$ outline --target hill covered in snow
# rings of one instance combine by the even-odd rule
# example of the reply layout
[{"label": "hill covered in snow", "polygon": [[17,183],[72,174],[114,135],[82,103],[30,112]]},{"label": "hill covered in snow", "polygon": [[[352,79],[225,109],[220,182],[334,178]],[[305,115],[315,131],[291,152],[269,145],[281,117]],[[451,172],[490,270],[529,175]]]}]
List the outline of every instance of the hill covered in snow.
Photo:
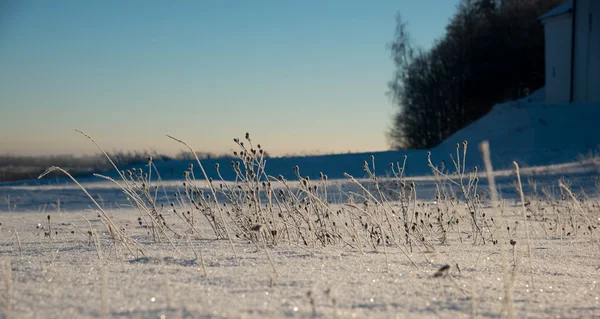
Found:
[{"label": "hill covered in snow", "polygon": [[[509,167],[514,159],[522,165],[532,166],[564,163],[578,160],[582,157],[593,155],[598,149],[600,142],[600,132],[597,128],[597,122],[600,117],[600,105],[592,104],[547,105],[543,103],[543,88],[528,97],[517,101],[496,105],[491,112],[476,122],[453,135],[444,143],[431,152],[436,153],[446,153],[451,149],[455,148],[455,143],[466,140],[474,146],[485,140],[489,140],[492,151],[492,159],[496,168]],[[469,156],[470,162],[480,164],[478,152],[471,152]]]}]

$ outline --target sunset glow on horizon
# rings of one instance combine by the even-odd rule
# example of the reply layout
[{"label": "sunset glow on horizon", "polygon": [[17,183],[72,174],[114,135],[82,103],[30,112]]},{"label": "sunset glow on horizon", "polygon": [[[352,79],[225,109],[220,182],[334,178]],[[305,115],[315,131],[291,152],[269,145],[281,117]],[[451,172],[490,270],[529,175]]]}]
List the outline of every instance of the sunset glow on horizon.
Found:
[{"label": "sunset glow on horizon", "polygon": [[165,136],[170,134],[189,142],[196,150],[218,154],[227,153],[235,147],[231,139],[248,133],[272,155],[381,151],[389,149],[385,134],[396,108],[385,93],[395,68],[386,45],[393,40],[397,12],[405,18],[415,43],[426,48],[445,33],[444,28],[458,1],[419,1],[401,0],[370,3],[359,1],[298,2],[276,1],[183,1],[170,3],[158,1],[107,1],[83,2],[74,0],[54,2],[38,1],[9,1],[0,6],[0,118],[0,154],[30,155],[43,154],[81,154],[98,152],[94,144],[73,130],[80,129],[91,135],[107,150],[155,150],[161,153],[177,153],[183,148]]}]

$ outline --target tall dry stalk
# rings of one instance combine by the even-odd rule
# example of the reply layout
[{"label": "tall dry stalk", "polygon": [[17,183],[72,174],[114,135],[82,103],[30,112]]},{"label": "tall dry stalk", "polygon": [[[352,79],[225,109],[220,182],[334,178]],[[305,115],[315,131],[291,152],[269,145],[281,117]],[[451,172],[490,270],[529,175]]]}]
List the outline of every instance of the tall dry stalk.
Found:
[{"label": "tall dry stalk", "polygon": [[518,163],[515,161],[512,163],[514,164],[518,181],[518,188],[520,195],[521,200],[522,212],[526,234],[527,246],[528,252],[528,256],[530,268],[530,273],[532,289],[534,286],[534,278],[532,258],[532,254],[530,240],[528,220],[527,220],[525,204],[525,199],[523,191]]},{"label": "tall dry stalk", "polygon": [[234,257],[237,261],[237,256],[233,241],[228,228],[227,223],[224,217],[223,213],[223,209],[219,203],[214,185],[211,183],[201,162],[193,148],[186,143],[182,140],[169,135],[166,136],[178,142],[187,147],[194,156],[208,184],[213,196],[216,205],[215,205],[218,211],[227,235],[228,240]]},{"label": "tall dry stalk", "polygon": [[70,174],[65,170],[59,167],[54,166],[49,168],[37,178],[40,179],[52,172],[57,170],[63,173],[69,177],[88,197],[96,206],[98,209],[99,214],[102,219],[106,224],[107,230],[112,236],[116,240],[120,242],[129,250],[132,255],[137,255],[131,247],[134,247],[143,254],[147,253],[146,252],[145,248],[136,241],[130,237],[125,234],[122,229],[125,229],[120,225],[119,225],[112,220],[100,205],[86,189]]}]

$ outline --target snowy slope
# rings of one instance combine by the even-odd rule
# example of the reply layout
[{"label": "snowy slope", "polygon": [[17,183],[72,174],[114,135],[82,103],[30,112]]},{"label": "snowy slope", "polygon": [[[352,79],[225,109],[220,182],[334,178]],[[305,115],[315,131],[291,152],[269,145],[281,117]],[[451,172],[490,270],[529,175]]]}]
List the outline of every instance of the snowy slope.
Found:
[{"label": "snowy slope", "polygon": [[600,118],[600,104],[545,105],[542,100],[545,93],[541,89],[529,97],[518,101],[496,105],[491,112],[476,122],[453,135],[444,143],[432,151],[436,154],[454,151],[456,143],[467,139],[472,148],[469,158],[473,164],[480,162],[476,146],[483,140],[489,140],[491,146],[493,163],[496,168],[507,168],[515,159],[521,166],[548,165],[576,161],[582,156],[586,156],[597,151],[600,143],[600,132],[597,128],[597,123]]}]

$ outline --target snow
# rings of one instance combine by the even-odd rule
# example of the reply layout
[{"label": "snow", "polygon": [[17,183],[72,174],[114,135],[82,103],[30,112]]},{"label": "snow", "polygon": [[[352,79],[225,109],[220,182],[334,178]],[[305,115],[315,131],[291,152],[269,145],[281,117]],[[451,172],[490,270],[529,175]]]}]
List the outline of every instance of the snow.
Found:
[{"label": "snow", "polygon": [[[302,174],[318,184],[319,171],[328,175],[328,206],[333,212],[348,209],[349,198],[363,192],[357,185],[343,177],[346,172],[358,178],[366,188],[373,189],[362,166],[374,154],[375,172],[384,186],[398,189],[389,177],[389,163],[402,162],[407,155],[407,181],[416,182],[418,201],[411,202],[411,213],[433,223],[422,230],[428,243],[409,249],[400,245],[355,248],[341,243],[325,247],[305,247],[299,242],[282,242],[275,245],[234,238],[235,254],[227,240],[216,240],[211,227],[201,218],[195,236],[172,237],[172,241],[154,242],[148,228],[139,225],[137,218],[144,215],[135,208],[133,200],[113,184],[95,177],[79,180],[109,216],[121,224],[124,232],[148,250],[145,256],[135,255],[113,240],[89,198],[75,184],[59,179],[0,184],[0,198],[5,204],[0,210],[0,317],[31,318],[310,318],[473,318],[494,318],[506,316],[505,310],[514,308],[515,318],[600,318],[599,253],[596,229],[600,224],[596,177],[600,163],[593,155],[600,138],[595,124],[600,115],[600,105],[574,104],[550,107],[543,104],[543,90],[527,98],[495,106],[489,114],[462,130],[434,149],[267,159],[267,173],[272,176],[285,175],[295,193],[299,185],[291,168],[298,165]],[[439,185],[427,164],[427,151],[436,165],[444,161],[448,168],[456,156],[456,144],[468,140],[467,171],[483,163],[477,145],[489,140],[498,187],[504,200],[498,207],[483,201],[477,214],[483,235],[499,240],[498,244],[475,244],[476,233],[470,221],[473,215],[459,194],[458,200],[437,200],[434,193]],[[159,190],[160,212],[170,226],[180,234],[190,230],[169,206],[174,193],[183,192],[183,172],[193,163],[197,177],[201,176],[196,164],[189,161],[157,163],[167,197]],[[214,164],[218,163],[226,180],[235,179],[226,159],[201,161],[219,186]],[[526,214],[516,190],[513,160],[521,164],[526,200]],[[558,189],[557,180],[563,175],[575,194],[584,200],[573,202]],[[375,206],[361,218],[367,220],[389,207]],[[437,218],[449,220],[441,240]],[[445,264],[450,266],[447,276],[433,276]],[[98,232],[98,249],[87,230]],[[399,202],[390,201],[390,208],[398,212]],[[281,183],[274,183],[274,189],[286,189]],[[275,205],[274,212],[290,213]],[[400,224],[398,215],[387,222]],[[176,203],[174,207],[182,210],[187,204]],[[197,254],[203,256],[206,275]],[[484,190],[486,181],[481,177],[480,188]],[[43,235],[50,226],[51,237]],[[502,272],[504,266],[514,279]],[[511,307],[505,300],[512,295]],[[454,224],[448,216],[457,216]],[[9,313],[5,300],[12,305]]]},{"label": "snow", "polygon": [[431,152],[436,154],[447,152],[455,148],[454,144],[466,140],[472,145],[469,161],[472,165],[480,165],[479,155],[475,148],[482,140],[488,140],[490,144],[494,166],[498,168],[506,168],[512,165],[512,161],[517,161],[522,165],[537,166],[570,162],[595,154],[600,142],[600,133],[596,128],[597,119],[600,118],[600,104],[545,105],[542,100],[544,95],[543,90],[535,92],[531,97],[512,102],[496,105],[489,114],[455,134],[444,143]]},{"label": "snow", "polygon": [[538,20],[543,20],[560,15],[571,12],[572,8],[572,0],[570,0],[558,6],[539,17]]},{"label": "snow", "polygon": [[[79,214],[52,213],[52,230],[58,232],[52,239],[43,237],[35,226],[47,224],[46,215],[37,213],[2,215],[0,274],[4,274],[7,260],[11,260],[12,276],[12,314],[19,318],[290,318],[420,318],[470,318],[474,310],[477,318],[502,318],[505,294],[503,286],[502,264],[506,263],[517,268],[513,291],[514,309],[517,318],[597,318],[600,314],[600,292],[598,272],[598,250],[585,235],[567,237],[545,236],[540,223],[532,226],[532,246],[535,284],[531,285],[524,234],[521,230],[512,237],[517,243],[515,252],[507,243],[504,258],[496,245],[472,245],[463,233],[464,244],[453,233],[446,244],[436,246],[429,252],[414,251],[411,255],[419,268],[414,268],[396,247],[387,247],[387,259],[383,250],[361,253],[346,247],[332,247],[313,254],[290,245],[268,246],[278,274],[276,279],[264,252],[253,244],[240,240],[235,241],[237,255],[234,259],[226,240],[192,239],[193,249],[204,254],[207,276],[203,274],[201,264],[185,241],[177,241],[175,250],[167,243],[152,243],[143,229],[132,223],[139,214],[132,210],[114,210],[111,215],[121,220],[130,234],[148,246],[150,256],[124,258],[126,251],[119,245],[114,245],[108,234],[100,231],[100,246],[104,253],[100,259],[86,232],[89,227],[100,230],[104,227],[93,214],[84,213],[91,225]],[[488,214],[511,225],[523,219],[511,205],[502,217],[499,211],[488,210]],[[448,276],[439,278],[432,276],[444,264],[450,265]],[[3,278],[0,296],[6,296]],[[19,233],[21,249],[15,238],[15,230]],[[310,295],[314,301],[314,313]]]}]

